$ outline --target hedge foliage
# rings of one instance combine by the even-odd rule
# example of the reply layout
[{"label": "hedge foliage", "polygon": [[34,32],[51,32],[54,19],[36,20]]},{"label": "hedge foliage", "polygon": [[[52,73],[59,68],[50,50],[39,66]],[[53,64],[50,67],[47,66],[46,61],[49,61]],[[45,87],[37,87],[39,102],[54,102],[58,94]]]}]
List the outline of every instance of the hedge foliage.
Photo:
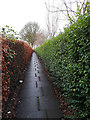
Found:
[{"label": "hedge foliage", "polygon": [[29,45],[24,42],[20,41],[17,40],[16,42],[12,40],[5,40],[3,37],[2,40],[2,108],[4,118],[5,116],[5,112],[10,111],[9,109],[11,108],[5,106],[10,106],[6,104],[8,103],[8,100],[10,97],[10,102],[12,102],[12,99],[11,99],[17,86],[18,84],[19,86],[19,81],[23,79],[23,76],[22,76],[24,72],[24,70],[26,66],[27,65],[31,55],[33,51],[31,47],[29,47]]},{"label": "hedge foliage", "polygon": [[37,48],[36,49],[37,54],[39,55],[44,62],[52,77],[53,77],[53,81],[57,86],[59,88],[63,91],[63,95],[67,98],[67,102],[70,108],[71,108],[76,111],[74,114],[73,119],[79,118],[81,119],[83,118],[88,119],[88,117],[90,109],[90,97],[89,92],[90,94],[89,87],[90,89],[89,82],[89,76],[90,72],[89,65],[89,60],[90,54],[89,52],[90,48],[89,44],[90,46],[89,38],[90,40],[90,16],[83,16],[81,15],[75,23],[71,24],[66,28],[65,27],[63,34],[62,32],[56,37],[54,37],[47,41],[41,46],[40,46]]}]

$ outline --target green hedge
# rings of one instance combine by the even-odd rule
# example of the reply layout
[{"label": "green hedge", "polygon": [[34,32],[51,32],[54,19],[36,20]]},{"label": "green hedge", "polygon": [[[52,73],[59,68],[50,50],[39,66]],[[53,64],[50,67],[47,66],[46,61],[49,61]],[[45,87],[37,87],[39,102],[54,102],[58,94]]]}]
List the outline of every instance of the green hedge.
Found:
[{"label": "green hedge", "polygon": [[89,66],[89,55],[90,57],[89,49],[90,49],[89,45],[89,41],[90,35],[89,36],[90,30],[90,25],[89,20],[90,22],[90,17],[82,16],[80,16],[76,23],[72,24],[66,28],[65,28],[64,32],[59,34],[57,37],[53,37],[53,38],[47,41],[41,46],[39,47],[35,50],[44,62],[52,77],[53,77],[53,81],[57,86],[59,88],[63,91],[63,95],[67,98],[67,102],[70,108],[74,109],[77,112],[74,112],[74,118],[72,119],[80,118],[80,119],[84,118],[88,120],[88,117],[90,109],[90,99],[89,92],[90,94],[89,87],[89,75],[90,71]]}]

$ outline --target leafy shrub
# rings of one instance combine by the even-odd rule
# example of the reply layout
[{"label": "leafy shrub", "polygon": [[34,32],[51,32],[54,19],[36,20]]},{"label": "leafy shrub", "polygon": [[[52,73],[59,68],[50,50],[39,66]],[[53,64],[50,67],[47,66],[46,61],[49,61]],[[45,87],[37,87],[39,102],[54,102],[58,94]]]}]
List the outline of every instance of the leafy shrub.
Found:
[{"label": "leafy shrub", "polygon": [[[2,102],[3,100],[2,106],[3,114],[5,118],[5,112],[9,111],[9,108],[6,109],[5,105],[6,107],[7,105],[8,99],[12,97],[9,96],[13,96],[13,94],[17,86],[18,84],[19,86],[19,81],[23,79],[23,76],[22,76],[24,72],[24,70],[26,66],[27,65],[31,55],[33,51],[31,47],[29,47],[29,45],[21,41],[16,40],[15,42],[12,40],[7,40],[3,38],[2,39]],[[10,101],[12,102],[11,98]]]},{"label": "leafy shrub", "polygon": [[64,33],[60,33],[57,37],[50,38],[52,39],[47,41],[41,46],[40,46],[37,48],[36,49],[37,54],[39,55],[44,62],[52,77],[53,77],[53,81],[57,86],[59,88],[63,91],[63,97],[64,95],[67,99],[67,102],[70,108],[71,108],[76,111],[74,114],[73,118],[77,119],[77,118],[81,119],[83,118],[88,119],[89,115],[90,108],[90,104],[89,87],[90,89],[89,82],[89,76],[90,72],[89,65],[89,59],[90,55],[89,51],[90,47],[89,48],[90,42],[89,44],[90,32],[90,23],[89,25],[90,17],[88,16],[83,16],[81,15],[76,22],[65,28]]}]

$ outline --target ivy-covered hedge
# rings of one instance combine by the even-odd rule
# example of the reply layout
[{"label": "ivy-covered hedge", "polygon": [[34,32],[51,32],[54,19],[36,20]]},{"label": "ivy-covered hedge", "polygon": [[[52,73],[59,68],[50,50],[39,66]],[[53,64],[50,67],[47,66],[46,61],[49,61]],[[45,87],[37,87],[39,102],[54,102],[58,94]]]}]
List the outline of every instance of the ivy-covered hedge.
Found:
[{"label": "ivy-covered hedge", "polygon": [[8,111],[9,111],[13,112],[10,109],[10,104],[11,106],[12,102],[16,102],[15,101],[13,97],[15,91],[17,87],[20,83],[20,82],[18,81],[23,80],[24,70],[26,66],[27,65],[31,55],[33,51],[31,47],[29,47],[29,45],[24,42],[16,40],[16,42],[12,40],[7,40],[3,38],[2,39],[2,112],[3,117],[7,118]]},{"label": "ivy-covered hedge", "polygon": [[66,28],[65,28],[64,32],[59,34],[57,37],[53,37],[53,38],[47,41],[41,46],[37,48],[36,49],[37,54],[39,55],[44,62],[52,77],[53,77],[53,81],[57,86],[59,88],[63,91],[63,95],[67,98],[67,102],[70,108],[72,108],[75,112],[74,113],[73,120],[75,117],[75,119],[79,118],[80,119],[85,118],[85,120],[88,120],[88,117],[90,109],[90,92],[89,77],[90,71],[89,66],[89,62],[90,52],[89,54],[90,46],[90,22],[90,17],[84,16],[80,16],[78,20],[77,21]]}]

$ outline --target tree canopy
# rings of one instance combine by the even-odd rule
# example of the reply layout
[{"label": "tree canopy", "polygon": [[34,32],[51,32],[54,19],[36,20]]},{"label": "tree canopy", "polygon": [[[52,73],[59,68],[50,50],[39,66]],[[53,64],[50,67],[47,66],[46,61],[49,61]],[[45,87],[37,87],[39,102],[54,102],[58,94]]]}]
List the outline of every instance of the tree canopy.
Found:
[{"label": "tree canopy", "polygon": [[37,40],[36,37],[36,36],[39,31],[39,27],[38,23],[34,22],[28,22],[23,28],[20,32],[20,34],[23,40],[27,41],[27,42],[33,46],[34,42]]}]

